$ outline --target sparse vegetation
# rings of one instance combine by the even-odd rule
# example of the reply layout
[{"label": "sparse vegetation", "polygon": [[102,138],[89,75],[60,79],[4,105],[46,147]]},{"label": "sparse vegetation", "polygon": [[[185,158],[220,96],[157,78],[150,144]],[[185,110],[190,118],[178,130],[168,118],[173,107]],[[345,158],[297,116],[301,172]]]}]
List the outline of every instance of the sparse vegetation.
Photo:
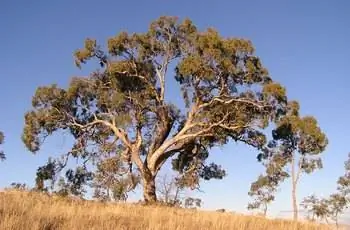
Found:
[{"label": "sparse vegetation", "polygon": [[[3,132],[0,131],[0,145],[3,144],[4,140],[4,136]],[[0,151],[0,160],[5,160],[5,155],[3,151],[1,149]]]},{"label": "sparse vegetation", "polygon": [[12,191],[14,190],[1,193],[0,200],[0,229],[13,230],[25,229],[28,230],[57,230],[61,229],[78,230],[88,230],[92,229],[99,230],[115,229],[122,230],[159,230],[163,229],[172,230],[191,230],[195,229],[210,230],[225,230],[229,229],[240,230],[306,230],[326,230],[331,228],[324,225],[320,225],[308,223],[294,222],[283,220],[270,220],[265,218],[225,213],[197,211],[189,209],[172,208],[160,206],[156,207],[152,206],[144,206],[133,204],[119,204],[105,203],[90,201],[78,201],[56,196],[52,197],[34,192]]},{"label": "sparse vegetation", "polygon": [[344,163],[345,172],[344,175],[340,176],[337,182],[337,188],[336,192],[332,194],[327,198],[320,198],[314,195],[309,196],[304,198],[301,205],[307,210],[310,218],[312,220],[318,219],[327,221],[330,219],[334,221],[337,229],[339,225],[339,217],[349,208],[350,200],[350,152],[348,158]]},{"label": "sparse vegetation", "polygon": [[301,117],[299,113],[299,105],[295,100],[288,104],[286,113],[281,119],[276,122],[276,127],[272,132],[273,138],[268,145],[270,157],[266,158],[261,158],[266,167],[266,175],[260,175],[256,181],[252,183],[249,195],[255,198],[254,202],[250,203],[247,208],[254,209],[263,207],[263,212],[266,216],[267,209],[267,205],[273,201],[275,197],[274,195],[280,183],[290,177],[292,185],[291,197],[293,210],[293,219],[297,221],[298,217],[297,186],[302,174],[309,174],[323,167],[322,164],[321,154],[325,149],[328,143],[328,139],[318,125],[317,121],[314,117],[310,116]]}]

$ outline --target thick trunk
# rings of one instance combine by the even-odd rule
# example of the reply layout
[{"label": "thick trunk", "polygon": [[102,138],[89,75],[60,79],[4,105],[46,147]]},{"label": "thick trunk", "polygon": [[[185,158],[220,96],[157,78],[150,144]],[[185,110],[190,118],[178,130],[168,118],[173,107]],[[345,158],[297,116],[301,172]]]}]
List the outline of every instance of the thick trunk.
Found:
[{"label": "thick trunk", "polygon": [[149,204],[157,202],[156,189],[155,180],[155,176],[148,172],[145,172],[143,178],[143,192],[144,200],[146,204]]}]

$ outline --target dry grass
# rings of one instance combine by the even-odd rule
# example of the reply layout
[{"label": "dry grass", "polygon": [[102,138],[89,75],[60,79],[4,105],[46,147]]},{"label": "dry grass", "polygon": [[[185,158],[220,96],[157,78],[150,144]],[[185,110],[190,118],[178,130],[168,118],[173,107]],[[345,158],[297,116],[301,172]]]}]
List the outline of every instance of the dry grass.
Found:
[{"label": "dry grass", "polygon": [[262,218],[249,216],[237,215],[230,213],[222,213],[187,210],[163,207],[146,207],[130,204],[121,205],[105,204],[88,201],[72,201],[49,197],[41,194],[14,191],[0,192],[0,230],[43,230],[66,229],[72,230],[81,229],[94,229],[98,230],[107,229],[116,229],[120,230],[127,229],[150,229],[154,230],[167,229],[171,230],[218,229],[231,229],[235,230],[256,229],[276,230],[277,229],[290,230],[295,229],[302,230],[311,229],[317,230],[330,229],[325,226],[303,223],[293,223],[289,221],[279,220],[270,220]]}]

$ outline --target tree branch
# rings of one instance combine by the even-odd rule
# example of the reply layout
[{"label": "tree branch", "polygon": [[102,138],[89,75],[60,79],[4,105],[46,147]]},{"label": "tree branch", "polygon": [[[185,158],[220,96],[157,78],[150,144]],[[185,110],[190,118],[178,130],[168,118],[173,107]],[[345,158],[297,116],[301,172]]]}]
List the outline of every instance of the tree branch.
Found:
[{"label": "tree branch", "polygon": [[141,127],[139,126],[137,126],[136,131],[136,139],[132,149],[132,158],[135,163],[142,172],[143,169],[143,163],[140,157],[140,151],[142,144],[142,136]]},{"label": "tree branch", "polygon": [[96,114],[93,114],[95,120],[85,125],[79,124],[74,117],[67,113],[66,113],[70,118],[71,119],[71,123],[72,125],[80,128],[81,129],[85,129],[93,126],[98,124],[102,124],[110,128],[116,136],[117,137],[124,143],[126,147],[130,148],[132,147],[127,135],[123,129],[118,128],[113,124],[107,121],[103,120],[97,118]]},{"label": "tree branch", "polygon": [[295,179],[295,183],[298,183],[302,170],[302,163],[304,159],[304,157],[301,157],[299,160],[298,165],[298,169],[297,174]]},{"label": "tree branch", "polygon": [[[247,127],[246,125],[228,126],[223,124],[227,118],[228,118],[229,114],[226,114],[221,120],[213,124],[206,128],[203,128],[199,131],[194,133],[190,133],[186,134],[186,132],[202,123],[195,123],[191,124],[190,122],[187,122],[191,119],[189,118],[184,126],[180,132],[172,138],[166,141],[155,151],[150,160],[149,164],[149,168],[154,172],[156,172],[158,167],[156,163],[160,163],[159,161],[159,157],[166,153],[167,151],[171,151],[173,150],[168,150],[172,145],[179,143],[181,141],[188,141],[194,138],[201,137],[213,136],[213,134],[209,133],[212,129],[216,127],[220,127],[231,131],[238,130],[236,129]],[[194,109],[190,112],[195,111]]]},{"label": "tree branch", "polygon": [[[204,108],[205,107],[209,106],[215,102],[219,102],[225,104],[230,104],[234,102],[238,102],[250,104],[258,108],[258,109],[262,109],[271,106],[266,105],[262,105],[256,102],[244,99],[235,98],[227,100],[224,100],[219,97],[214,97],[212,100],[206,103],[200,105],[199,108],[200,109]],[[262,100],[261,103],[263,103]]]},{"label": "tree branch", "polygon": [[[162,97],[160,97],[156,89],[153,85],[153,84],[148,81],[146,77],[138,74],[132,74],[127,71],[114,71],[114,72],[119,74],[126,75],[126,74],[132,77],[137,77],[144,81],[150,88],[154,94],[158,103],[161,103],[163,101]],[[164,90],[163,93],[164,95]]]}]

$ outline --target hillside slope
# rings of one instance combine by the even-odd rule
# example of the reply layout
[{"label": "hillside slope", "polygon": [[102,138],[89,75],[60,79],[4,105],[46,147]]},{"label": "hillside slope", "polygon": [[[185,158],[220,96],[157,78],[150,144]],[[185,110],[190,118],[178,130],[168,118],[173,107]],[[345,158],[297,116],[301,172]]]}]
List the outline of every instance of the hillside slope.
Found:
[{"label": "hillside slope", "polygon": [[91,201],[73,201],[65,199],[49,197],[41,194],[15,191],[0,192],[0,230],[51,230],[62,229],[77,230],[94,229],[98,230],[107,229],[116,229],[120,230],[133,229],[143,229],[158,230],[162,229],[177,230],[187,230],[199,229],[203,230],[216,229],[225,229],[244,230],[248,229],[267,230],[274,230],[278,229],[289,230],[321,230],[330,229],[324,226],[302,223],[295,224],[289,221],[281,220],[269,220],[262,218],[250,216],[236,215],[229,213],[224,213],[197,211],[163,207],[147,207],[130,204],[104,204]]}]

